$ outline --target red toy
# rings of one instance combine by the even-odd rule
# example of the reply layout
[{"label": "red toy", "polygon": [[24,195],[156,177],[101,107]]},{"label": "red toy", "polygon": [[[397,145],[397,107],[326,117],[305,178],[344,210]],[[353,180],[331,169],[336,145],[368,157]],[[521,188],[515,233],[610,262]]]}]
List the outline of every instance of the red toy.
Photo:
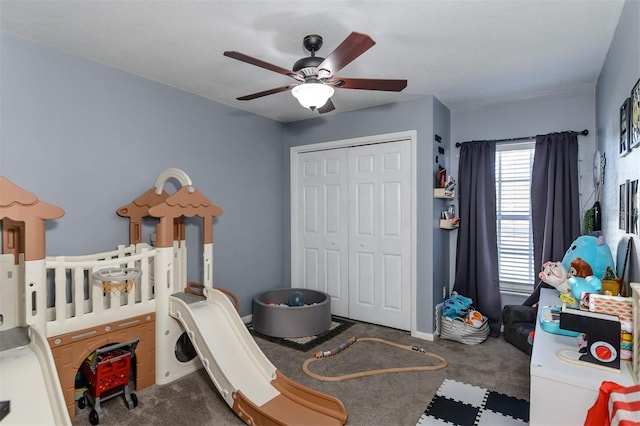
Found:
[{"label": "red toy", "polygon": [[139,404],[136,394],[129,391],[131,359],[135,351],[138,339],[130,341],[107,346],[96,350],[93,354],[84,361],[81,367],[82,374],[89,383],[89,388],[78,402],[79,408],[84,408],[88,402],[93,407],[89,416],[90,423],[97,426],[103,419],[101,408],[101,402],[108,400],[122,394],[129,410],[134,408]]}]

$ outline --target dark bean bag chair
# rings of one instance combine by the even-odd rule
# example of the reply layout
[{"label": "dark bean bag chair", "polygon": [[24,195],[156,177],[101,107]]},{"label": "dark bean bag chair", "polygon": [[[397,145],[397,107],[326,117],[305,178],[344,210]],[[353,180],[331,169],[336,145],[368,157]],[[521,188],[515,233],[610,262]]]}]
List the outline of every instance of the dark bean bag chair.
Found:
[{"label": "dark bean bag chair", "polygon": [[522,351],[531,356],[532,346],[529,342],[529,334],[535,330],[536,324],[537,309],[531,306],[519,305],[506,305],[503,309],[503,316],[504,336],[505,340],[515,346]]}]

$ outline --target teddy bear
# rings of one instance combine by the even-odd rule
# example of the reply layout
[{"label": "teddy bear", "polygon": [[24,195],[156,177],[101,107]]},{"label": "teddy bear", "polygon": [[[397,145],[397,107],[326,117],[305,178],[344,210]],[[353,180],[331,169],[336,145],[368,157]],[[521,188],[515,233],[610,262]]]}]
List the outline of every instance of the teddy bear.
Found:
[{"label": "teddy bear", "polygon": [[586,261],[579,257],[577,257],[570,262],[570,269],[568,272],[569,275],[575,277],[581,277],[583,278],[594,275],[591,266]]},{"label": "teddy bear", "polygon": [[602,283],[600,279],[594,276],[592,268],[586,261],[579,257],[577,257],[570,262],[570,269],[568,273],[568,282],[571,288],[573,296],[582,300],[584,299],[583,295],[591,293],[600,293],[602,289]]}]

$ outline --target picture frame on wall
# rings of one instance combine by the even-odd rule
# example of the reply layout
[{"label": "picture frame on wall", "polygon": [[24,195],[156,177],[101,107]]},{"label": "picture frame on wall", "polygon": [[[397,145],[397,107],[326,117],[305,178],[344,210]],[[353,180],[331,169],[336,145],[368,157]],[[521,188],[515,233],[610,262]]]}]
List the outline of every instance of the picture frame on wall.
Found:
[{"label": "picture frame on wall", "polygon": [[640,147],[640,77],[632,89],[630,98],[631,102],[629,121],[629,142],[630,148],[636,148]]},{"label": "picture frame on wall", "polygon": [[628,192],[629,182],[628,180],[619,186],[619,229],[628,234],[628,217],[629,219],[628,210],[628,201],[629,197]]},{"label": "picture frame on wall", "polygon": [[628,155],[631,151],[630,137],[631,117],[631,98],[627,98],[623,103],[620,108],[620,131],[619,150],[620,156],[624,156]]},{"label": "picture frame on wall", "polygon": [[640,195],[638,191],[639,182],[636,178],[636,180],[630,182],[628,191],[629,195],[628,209],[629,215],[629,233],[637,235],[640,235],[639,211],[640,209]]}]

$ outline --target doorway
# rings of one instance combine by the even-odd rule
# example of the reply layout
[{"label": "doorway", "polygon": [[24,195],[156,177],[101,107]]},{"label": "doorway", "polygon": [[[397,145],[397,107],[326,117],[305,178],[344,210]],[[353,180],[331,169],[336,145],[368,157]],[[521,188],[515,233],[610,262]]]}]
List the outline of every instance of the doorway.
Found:
[{"label": "doorway", "polygon": [[295,147],[291,148],[291,243],[292,287],[308,288],[325,292],[331,296],[332,314],[410,331],[415,331],[416,293],[415,265],[416,231],[416,131],[405,132]]}]

